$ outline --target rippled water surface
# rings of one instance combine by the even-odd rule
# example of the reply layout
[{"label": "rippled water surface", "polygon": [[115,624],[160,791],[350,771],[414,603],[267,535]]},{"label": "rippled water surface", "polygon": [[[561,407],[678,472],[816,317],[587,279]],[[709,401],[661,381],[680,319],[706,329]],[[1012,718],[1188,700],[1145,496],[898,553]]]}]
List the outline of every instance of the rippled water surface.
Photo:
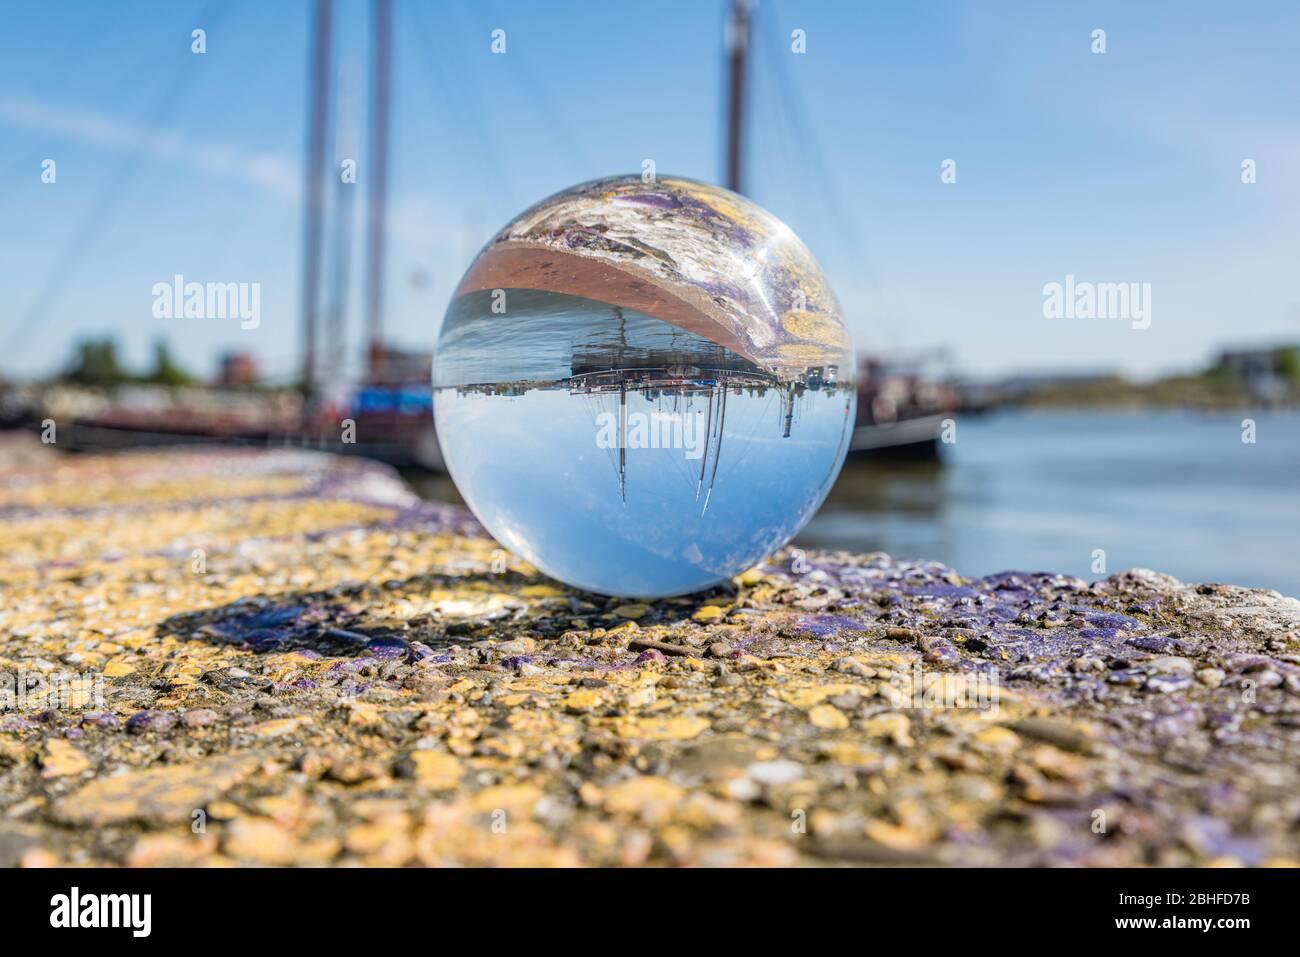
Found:
[{"label": "rippled water surface", "polygon": [[1002,413],[959,419],[956,444],[946,447],[943,466],[892,468],[848,462],[829,498],[798,539],[809,545],[865,550],[880,549],[898,556],[937,559],[971,576],[1009,569],[1060,571],[1095,580],[1093,550],[1104,550],[1107,573],[1139,566],[1164,571],[1182,579],[1268,587],[1300,597],[1300,415],[1257,413],[1255,445],[1241,442],[1243,413],[1123,412]]}]

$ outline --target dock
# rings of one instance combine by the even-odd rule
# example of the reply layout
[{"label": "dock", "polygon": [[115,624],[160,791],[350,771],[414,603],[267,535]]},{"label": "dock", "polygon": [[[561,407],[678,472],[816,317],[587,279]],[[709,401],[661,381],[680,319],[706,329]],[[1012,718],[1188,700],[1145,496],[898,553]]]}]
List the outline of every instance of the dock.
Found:
[{"label": "dock", "polygon": [[0,450],[0,865],[839,865],[1298,865],[1300,857],[1300,602],[1270,591],[1182,583],[1154,571],[1129,571],[1095,583],[1037,571],[968,578],[937,563],[849,553],[782,553],[710,593],[648,603],[573,592],[501,550],[463,509],[420,500],[387,466],[301,450],[191,449],[74,456],[29,443]]}]

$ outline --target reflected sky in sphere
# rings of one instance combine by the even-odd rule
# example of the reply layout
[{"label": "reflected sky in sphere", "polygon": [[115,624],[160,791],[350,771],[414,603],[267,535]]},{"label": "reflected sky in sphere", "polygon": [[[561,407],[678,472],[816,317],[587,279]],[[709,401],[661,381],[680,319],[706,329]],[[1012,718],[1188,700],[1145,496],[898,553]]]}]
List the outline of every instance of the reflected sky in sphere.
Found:
[{"label": "reflected sky in sphere", "polygon": [[436,382],[434,401],[438,437],[453,480],[473,512],[498,541],[554,578],[593,592],[644,597],[686,593],[714,585],[750,567],[787,542],[817,509],[842,465],[852,422],[852,391],[815,380],[810,385],[781,381],[714,343],[640,313],[564,294],[510,289],[506,314],[493,314],[491,292],[468,293],[452,305],[437,352]]}]

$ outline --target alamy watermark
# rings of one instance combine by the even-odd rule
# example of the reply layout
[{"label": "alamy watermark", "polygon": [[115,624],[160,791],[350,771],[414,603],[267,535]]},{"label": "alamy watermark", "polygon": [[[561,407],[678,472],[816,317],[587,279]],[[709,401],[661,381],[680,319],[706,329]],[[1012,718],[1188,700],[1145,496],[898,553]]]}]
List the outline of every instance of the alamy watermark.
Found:
[{"label": "alamy watermark", "polygon": [[989,717],[998,715],[1000,696],[1000,677],[997,673],[981,672],[967,672],[957,673],[928,670],[919,662],[913,662],[908,671],[895,673],[890,682],[895,691],[901,693],[897,704],[915,709],[954,709],[978,711]]},{"label": "alamy watermark", "polygon": [[697,460],[703,456],[708,436],[708,429],[704,414],[700,412],[631,412],[622,417],[612,412],[607,411],[599,414],[596,421],[597,426],[596,445],[603,449],[684,449],[687,460]]},{"label": "alamy watermark", "polygon": [[105,679],[103,674],[95,672],[56,672],[47,674],[35,671],[0,672],[0,712],[41,712],[49,710],[79,710],[103,708],[105,704]]},{"label": "alamy watermark", "polygon": [[50,900],[51,913],[49,919],[52,928],[122,928],[131,930],[133,938],[147,938],[151,932],[151,915],[152,895],[147,893],[98,894],[81,892],[78,886],[72,886],[69,893],[53,895]]},{"label": "alamy watermark", "polygon": [[163,319],[238,319],[242,330],[256,329],[260,324],[260,282],[186,282],[182,274],[176,274],[171,282],[159,282],[154,284],[151,291],[153,298],[153,317]]},{"label": "alamy watermark", "polygon": [[1050,282],[1043,286],[1043,316],[1049,319],[1113,319],[1129,321],[1134,330],[1145,330],[1151,325],[1151,284],[1147,282],[1105,282],[1077,281],[1073,274],[1067,274],[1064,283]]}]

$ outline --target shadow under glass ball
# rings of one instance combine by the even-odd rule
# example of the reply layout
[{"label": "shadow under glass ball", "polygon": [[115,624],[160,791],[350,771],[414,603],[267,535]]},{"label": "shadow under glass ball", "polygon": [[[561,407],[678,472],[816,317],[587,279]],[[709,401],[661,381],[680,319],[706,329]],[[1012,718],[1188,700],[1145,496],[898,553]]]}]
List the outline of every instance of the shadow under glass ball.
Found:
[{"label": "shadow under glass ball", "polygon": [[496,540],[552,577],[585,590],[620,596],[657,597],[703,590],[746,570],[789,541],[818,508],[842,466],[855,414],[852,356],[838,308],[810,254],[784,224],[735,193],[687,180],[626,177],[586,183],[534,205],[493,238],[472,264],[446,312],[435,353],[433,407],[438,438],[450,475],[469,507]]}]

